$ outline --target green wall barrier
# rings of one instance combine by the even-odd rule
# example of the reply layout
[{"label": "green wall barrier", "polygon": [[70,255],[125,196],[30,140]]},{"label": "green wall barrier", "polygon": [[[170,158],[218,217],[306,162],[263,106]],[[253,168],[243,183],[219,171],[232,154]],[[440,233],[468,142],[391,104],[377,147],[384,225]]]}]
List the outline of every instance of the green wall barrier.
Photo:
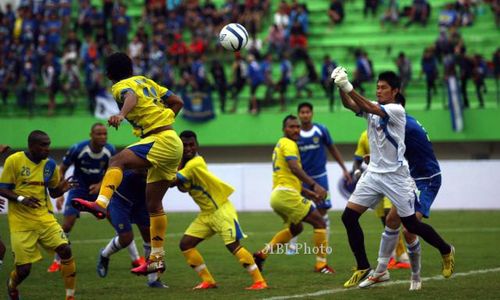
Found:
[{"label": "green wall barrier", "polygon": [[[273,145],[282,134],[281,129],[283,119],[287,113],[263,113],[257,116],[241,114],[229,114],[217,115],[216,119],[205,123],[194,123],[178,118],[174,126],[177,132],[188,129],[195,131],[199,136],[200,143],[207,146]],[[56,149],[67,148],[73,144],[89,137],[90,127],[93,123],[100,121],[105,124],[105,120],[98,120],[92,117],[78,116],[66,117],[41,117],[32,119],[24,118],[4,118],[0,120],[0,143],[9,145],[14,148],[25,148],[27,143],[27,135],[33,130],[37,129],[45,131],[51,136],[52,148]],[[408,112],[421,122],[427,130],[433,142],[490,141],[500,141],[500,110],[496,109],[473,109],[464,111],[465,128],[463,132],[457,133],[452,131],[449,112],[445,110],[427,111],[412,111]],[[331,113],[325,112],[315,112],[314,121],[324,124],[328,127],[336,143],[343,144],[349,144],[356,143],[361,131],[367,127],[364,118],[356,118],[349,110]],[[138,140],[132,135],[130,125],[125,123],[117,130],[109,128],[109,141],[116,146],[126,146]]]}]

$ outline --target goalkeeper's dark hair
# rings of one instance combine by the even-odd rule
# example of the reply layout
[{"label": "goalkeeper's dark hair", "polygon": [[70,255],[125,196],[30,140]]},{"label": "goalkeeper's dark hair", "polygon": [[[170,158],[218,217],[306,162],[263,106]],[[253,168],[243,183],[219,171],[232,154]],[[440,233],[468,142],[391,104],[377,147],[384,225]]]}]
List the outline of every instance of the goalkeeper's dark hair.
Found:
[{"label": "goalkeeper's dark hair", "polygon": [[119,81],[133,76],[133,66],[132,61],[128,55],[122,52],[117,52],[112,54],[107,57],[105,63],[106,73],[109,78],[113,81]]},{"label": "goalkeeper's dark hair", "polygon": [[31,132],[28,137],[28,145],[32,145],[40,142],[42,138],[47,137],[48,137],[48,134],[43,131],[39,130],[35,130]]},{"label": "goalkeeper's dark hair", "polygon": [[404,108],[405,107],[406,101],[405,96],[398,92],[395,97],[396,102],[401,104]]},{"label": "goalkeeper's dark hair", "polygon": [[295,120],[298,118],[294,115],[290,114],[291,115],[288,115],[283,119],[282,128],[285,128],[286,126],[287,121],[290,120]]},{"label": "goalkeeper's dark hair", "polygon": [[399,76],[394,72],[392,71],[387,71],[379,74],[378,79],[378,81],[383,81],[387,82],[389,86],[393,89],[400,89],[401,87],[401,80]]},{"label": "goalkeeper's dark hair", "polygon": [[303,107],[308,107],[312,112],[313,110],[313,105],[311,103],[307,102],[303,102],[299,104],[297,110],[298,113]]},{"label": "goalkeeper's dark hair", "polygon": [[182,131],[179,136],[181,138],[194,138],[196,142],[197,143],[198,143],[197,138],[197,137],[196,133],[190,130],[184,130],[186,131]]}]

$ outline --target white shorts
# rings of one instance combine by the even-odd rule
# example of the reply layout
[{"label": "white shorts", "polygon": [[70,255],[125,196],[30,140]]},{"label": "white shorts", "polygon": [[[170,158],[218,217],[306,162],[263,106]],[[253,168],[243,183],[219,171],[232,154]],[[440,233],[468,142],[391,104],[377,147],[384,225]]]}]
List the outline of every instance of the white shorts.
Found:
[{"label": "white shorts", "polygon": [[362,176],[359,180],[353,193],[348,201],[365,207],[369,207],[373,209],[385,195],[397,209],[399,217],[406,217],[415,213],[415,208],[414,204],[417,199],[416,186],[414,180],[412,179],[406,166],[401,166],[396,172],[384,173],[376,173],[369,171],[364,172]]}]

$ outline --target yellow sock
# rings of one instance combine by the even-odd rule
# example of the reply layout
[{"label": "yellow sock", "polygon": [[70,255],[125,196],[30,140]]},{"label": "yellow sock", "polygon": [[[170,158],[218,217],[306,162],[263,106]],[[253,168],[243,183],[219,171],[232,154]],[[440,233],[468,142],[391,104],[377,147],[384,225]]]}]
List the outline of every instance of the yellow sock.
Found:
[{"label": "yellow sock", "polygon": [[10,274],[8,283],[8,287],[12,289],[16,289],[19,283],[18,282],[18,276],[16,270],[14,269]]},{"label": "yellow sock", "polygon": [[185,257],[187,262],[198,274],[201,277],[202,281],[210,283],[215,283],[215,281],[205,264],[203,259],[201,255],[195,248],[192,248],[182,252]]},{"label": "yellow sock", "polygon": [[239,261],[247,270],[251,276],[254,283],[256,282],[265,281],[261,274],[261,273],[256,264],[251,253],[247,251],[244,247],[240,246],[235,252],[232,253],[238,258]]},{"label": "yellow sock", "polygon": [[163,251],[164,239],[166,233],[167,223],[167,218],[164,212],[158,213],[150,213],[150,226],[151,246],[151,250],[152,248],[151,254],[159,254],[163,255]]},{"label": "yellow sock", "polygon": [[315,264],[316,269],[320,269],[327,265],[327,259],[326,259],[328,243],[326,233],[326,229],[315,229],[313,235],[313,239],[315,246],[318,250],[318,252],[316,256],[316,266]]},{"label": "yellow sock", "polygon": [[277,233],[261,252],[264,258],[268,258],[269,252],[274,249],[276,245],[280,244],[284,244],[290,241],[293,237],[292,233],[290,232],[289,228],[287,228]]},{"label": "yellow sock", "polygon": [[396,247],[396,255],[395,259],[399,258],[402,254],[406,252],[406,250],[403,239],[403,235],[400,231],[398,243]]},{"label": "yellow sock", "polygon": [[106,208],[113,194],[120,184],[122,180],[123,176],[123,170],[119,168],[115,167],[110,167],[112,168],[108,168],[104,176],[96,203],[100,206]]},{"label": "yellow sock", "polygon": [[76,285],[76,265],[74,260],[72,256],[71,258],[67,259],[61,259],[61,271],[63,278],[67,296],[74,296],[74,293]]}]

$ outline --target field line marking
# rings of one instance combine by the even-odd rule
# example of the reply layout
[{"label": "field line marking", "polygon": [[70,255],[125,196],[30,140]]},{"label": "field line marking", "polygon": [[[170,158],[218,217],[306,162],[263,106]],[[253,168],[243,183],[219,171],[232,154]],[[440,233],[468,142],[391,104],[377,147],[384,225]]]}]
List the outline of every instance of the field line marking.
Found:
[{"label": "field line marking", "polygon": [[[314,297],[331,294],[341,293],[355,290],[359,290],[356,288],[334,288],[336,289],[322,290],[311,293],[300,294],[290,295],[277,296],[266,298],[261,299],[263,300],[278,300],[295,298],[299,298]],[[486,269],[473,270],[466,272],[456,273],[451,277],[463,277],[495,272],[500,272],[500,267],[496,268]],[[395,281],[391,281],[386,283],[379,284],[378,286],[388,286],[404,284],[408,284],[411,282],[408,280],[399,280]],[[422,281],[439,281],[447,279],[439,275],[431,277],[426,277],[422,278]]]}]

